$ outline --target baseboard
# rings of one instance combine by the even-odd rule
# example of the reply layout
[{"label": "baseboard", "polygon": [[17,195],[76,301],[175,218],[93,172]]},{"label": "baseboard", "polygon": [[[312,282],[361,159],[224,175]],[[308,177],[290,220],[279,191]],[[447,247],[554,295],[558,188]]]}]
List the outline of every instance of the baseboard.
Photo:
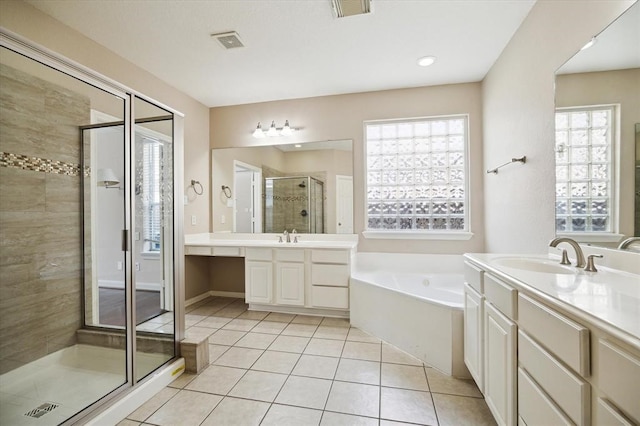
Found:
[{"label": "baseboard", "polygon": [[185,307],[187,307],[194,304],[206,299],[211,296],[209,291],[204,293],[198,296],[185,300]]},{"label": "baseboard", "polygon": [[226,297],[237,298],[245,298],[245,293],[243,292],[236,292],[216,291],[211,291],[208,293],[212,296]]},{"label": "baseboard", "polygon": [[221,297],[240,298],[245,299],[245,293],[241,292],[212,291],[214,290],[200,294],[202,295],[191,298],[185,301],[185,308],[191,305],[199,302],[209,297]]}]

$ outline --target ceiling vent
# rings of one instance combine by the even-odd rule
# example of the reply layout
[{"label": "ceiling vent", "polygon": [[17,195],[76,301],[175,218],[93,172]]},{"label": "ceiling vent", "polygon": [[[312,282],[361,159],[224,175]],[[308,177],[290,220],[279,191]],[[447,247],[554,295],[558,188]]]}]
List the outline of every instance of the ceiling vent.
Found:
[{"label": "ceiling vent", "polygon": [[234,31],[228,32],[215,34],[211,34],[211,37],[217,39],[219,43],[227,49],[230,49],[244,47],[244,45],[241,41],[238,34]]},{"label": "ceiling vent", "polygon": [[367,14],[371,12],[371,0],[331,0],[332,5],[334,13],[337,18],[341,18],[356,15]]}]

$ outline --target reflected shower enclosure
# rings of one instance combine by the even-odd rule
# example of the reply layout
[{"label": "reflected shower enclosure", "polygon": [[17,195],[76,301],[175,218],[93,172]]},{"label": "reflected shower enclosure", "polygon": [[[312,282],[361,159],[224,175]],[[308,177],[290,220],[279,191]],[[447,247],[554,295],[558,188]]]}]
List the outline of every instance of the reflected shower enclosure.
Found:
[{"label": "reflected shower enclosure", "polygon": [[324,183],[318,179],[310,176],[295,176],[291,177],[273,177],[265,178],[264,231],[270,233],[281,233],[286,230],[290,232],[295,229],[299,233],[324,233]]}]

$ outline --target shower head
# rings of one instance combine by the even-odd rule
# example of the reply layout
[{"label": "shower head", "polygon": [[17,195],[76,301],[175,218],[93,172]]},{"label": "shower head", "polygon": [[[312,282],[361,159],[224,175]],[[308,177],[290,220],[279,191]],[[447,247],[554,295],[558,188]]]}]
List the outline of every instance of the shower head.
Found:
[{"label": "shower head", "polygon": [[304,181],[302,181],[298,186],[302,188],[305,188],[306,186],[306,182]]}]

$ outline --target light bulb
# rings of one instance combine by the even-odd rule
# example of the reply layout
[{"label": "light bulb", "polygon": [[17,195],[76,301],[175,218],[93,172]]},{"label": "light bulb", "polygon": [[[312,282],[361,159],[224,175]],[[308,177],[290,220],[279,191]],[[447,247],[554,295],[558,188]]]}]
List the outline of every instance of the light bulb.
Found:
[{"label": "light bulb", "polygon": [[275,125],[275,121],[272,121],[272,123],[268,131],[267,132],[267,136],[272,137],[278,136],[278,131]]},{"label": "light bulb", "polygon": [[258,138],[264,138],[265,136],[263,129],[262,131],[261,123],[259,122],[254,132],[253,133],[253,137]]},{"label": "light bulb", "polygon": [[289,124],[288,119],[287,121],[286,119],[285,124],[281,131],[281,135],[286,136],[288,136],[292,134],[292,130]]}]

